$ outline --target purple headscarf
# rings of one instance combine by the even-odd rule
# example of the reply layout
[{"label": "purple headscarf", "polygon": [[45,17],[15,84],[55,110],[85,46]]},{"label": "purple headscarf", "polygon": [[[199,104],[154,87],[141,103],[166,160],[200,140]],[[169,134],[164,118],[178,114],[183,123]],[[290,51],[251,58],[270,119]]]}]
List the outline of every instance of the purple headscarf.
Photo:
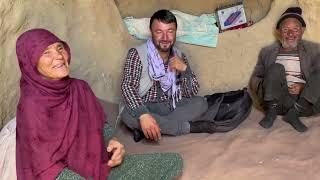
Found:
[{"label": "purple headscarf", "polygon": [[16,45],[16,51],[21,72],[20,89],[20,97],[17,109],[17,129],[16,160],[17,176],[18,180],[28,180],[41,179],[45,180],[54,179],[59,175],[63,168],[67,167],[84,177],[96,180],[105,179],[111,170],[107,165],[108,157],[103,139],[103,126],[105,115],[101,106],[87,83],[84,81],[68,77],[58,80],[50,80],[42,78],[37,69],[37,62],[46,48],[50,45],[57,42],[62,42],[71,57],[69,46],[49,31],[42,29],[32,29],[22,34],[18,39]]}]

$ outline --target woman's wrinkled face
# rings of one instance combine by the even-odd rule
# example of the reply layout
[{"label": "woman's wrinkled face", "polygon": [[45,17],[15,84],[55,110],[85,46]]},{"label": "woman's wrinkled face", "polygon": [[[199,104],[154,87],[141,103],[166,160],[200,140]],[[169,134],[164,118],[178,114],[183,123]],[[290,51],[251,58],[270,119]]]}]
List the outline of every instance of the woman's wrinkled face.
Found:
[{"label": "woman's wrinkled face", "polygon": [[69,55],[64,46],[62,42],[58,42],[53,44],[52,44],[45,49],[37,64],[37,69],[40,74],[46,79],[53,80],[59,80],[69,75],[69,65],[68,63]]}]

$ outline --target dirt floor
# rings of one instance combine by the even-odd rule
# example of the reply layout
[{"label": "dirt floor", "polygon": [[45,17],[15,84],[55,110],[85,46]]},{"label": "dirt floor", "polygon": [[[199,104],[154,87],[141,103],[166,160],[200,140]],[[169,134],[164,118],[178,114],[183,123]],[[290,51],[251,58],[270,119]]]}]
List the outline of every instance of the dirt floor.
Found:
[{"label": "dirt floor", "polygon": [[181,154],[184,160],[184,169],[180,180],[274,180],[317,180],[320,176],[320,153],[319,155],[320,147],[319,141],[320,131],[320,117],[303,118],[303,122],[309,127],[308,131],[304,133],[297,132],[279,116],[272,128],[268,130],[264,129],[257,124],[263,116],[262,112],[253,109],[249,117],[234,131],[222,134],[192,134],[176,137],[163,136],[159,143],[152,143],[144,140],[136,144],[132,138],[131,133],[126,127],[121,126],[117,133],[117,137],[124,143],[128,153],[167,152],[177,152]]}]

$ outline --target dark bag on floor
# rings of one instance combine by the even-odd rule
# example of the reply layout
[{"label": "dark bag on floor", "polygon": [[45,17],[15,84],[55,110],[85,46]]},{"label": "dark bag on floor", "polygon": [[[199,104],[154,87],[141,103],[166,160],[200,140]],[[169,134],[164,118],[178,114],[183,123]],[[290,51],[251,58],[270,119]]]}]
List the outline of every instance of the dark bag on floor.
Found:
[{"label": "dark bag on floor", "polygon": [[206,95],[205,97],[208,103],[208,108],[207,112],[203,115],[201,119],[208,120],[215,122],[216,126],[216,132],[225,132],[230,131],[234,129],[241,123],[245,120],[251,111],[252,101],[251,97],[247,91],[247,88],[243,88],[245,89],[240,90],[221,93],[217,93],[210,95]]}]

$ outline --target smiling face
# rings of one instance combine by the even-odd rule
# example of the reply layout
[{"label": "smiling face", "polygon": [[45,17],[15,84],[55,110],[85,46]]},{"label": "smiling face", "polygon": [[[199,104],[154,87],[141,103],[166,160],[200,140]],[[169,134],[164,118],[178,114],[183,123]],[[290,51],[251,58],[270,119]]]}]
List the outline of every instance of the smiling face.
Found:
[{"label": "smiling face", "polygon": [[59,42],[52,44],[45,49],[40,58],[37,64],[37,69],[40,74],[46,79],[53,80],[59,80],[69,75],[69,65],[68,63],[69,55],[64,46],[62,42]]},{"label": "smiling face", "polygon": [[280,40],[284,49],[290,50],[294,50],[297,49],[298,44],[301,39],[305,28],[303,28],[301,24],[297,19],[293,18],[288,18],[283,21],[280,26],[279,31],[280,36]]},{"label": "smiling face", "polygon": [[169,23],[167,24],[162,22],[158,20],[154,20],[151,25],[150,31],[151,29],[152,40],[156,48],[161,52],[169,52],[171,48],[174,44],[176,40],[176,24],[174,23]]}]

